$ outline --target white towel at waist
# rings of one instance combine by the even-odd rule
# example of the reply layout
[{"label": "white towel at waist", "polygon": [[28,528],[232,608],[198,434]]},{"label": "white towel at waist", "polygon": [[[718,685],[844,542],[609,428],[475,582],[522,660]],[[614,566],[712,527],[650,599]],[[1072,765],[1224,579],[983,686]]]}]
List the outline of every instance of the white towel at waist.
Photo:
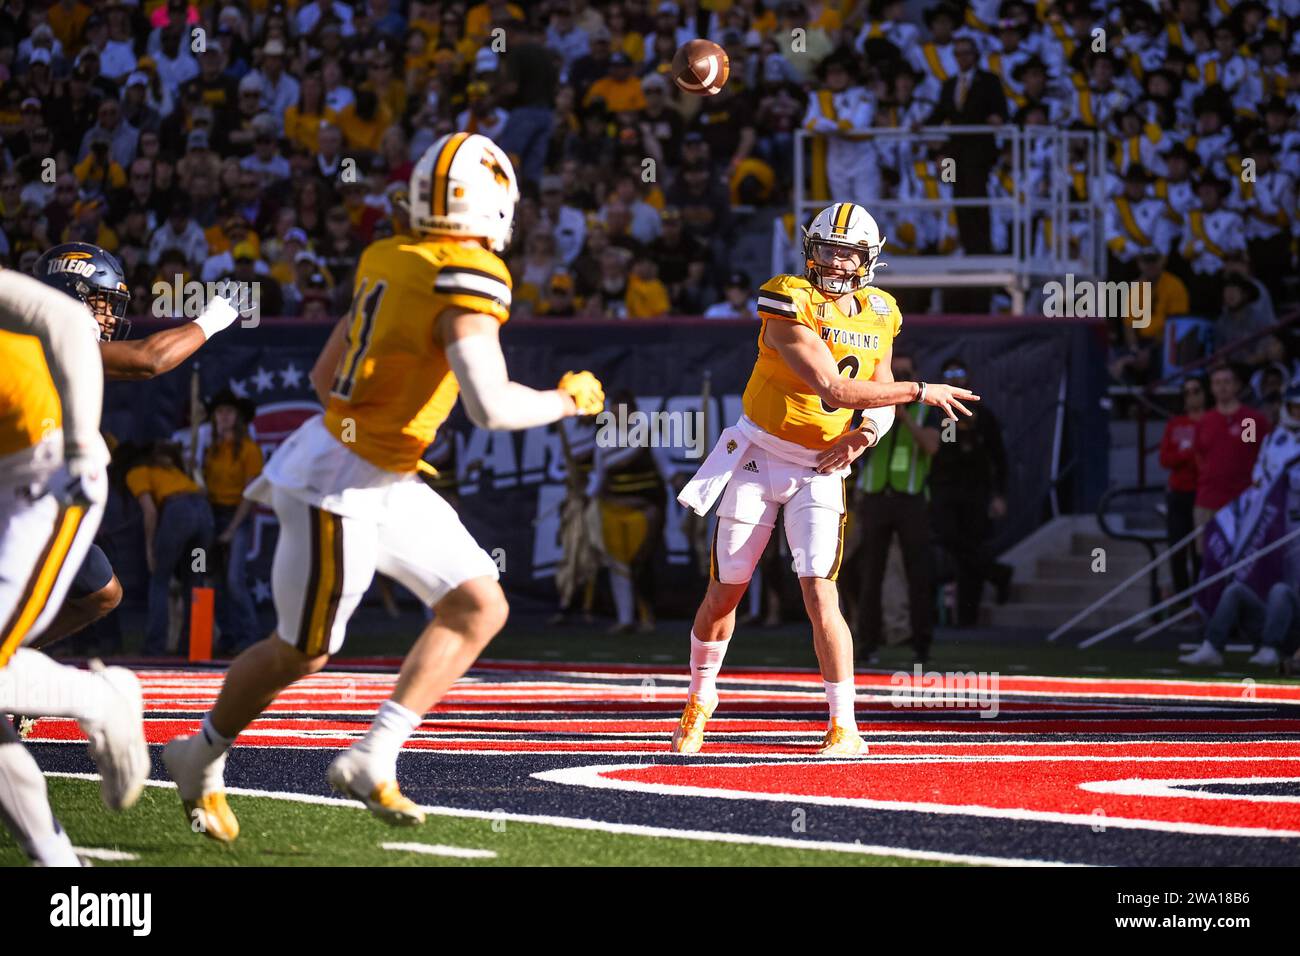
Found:
[{"label": "white towel at waist", "polygon": [[[717,442],[696,473],[684,486],[676,499],[684,506],[703,516],[709,511],[726,486],[750,445],[756,445],[783,459],[816,470],[819,452],[770,435],[743,415],[736,424],[723,430]],[[850,468],[844,468],[831,473],[835,478],[849,475]]]},{"label": "white towel at waist", "polygon": [[677,497],[678,502],[702,516],[706,514],[720,495],[733,474],[735,467],[741,462],[750,443],[738,426],[734,425],[722,430],[718,440],[695,474],[686,484]]}]

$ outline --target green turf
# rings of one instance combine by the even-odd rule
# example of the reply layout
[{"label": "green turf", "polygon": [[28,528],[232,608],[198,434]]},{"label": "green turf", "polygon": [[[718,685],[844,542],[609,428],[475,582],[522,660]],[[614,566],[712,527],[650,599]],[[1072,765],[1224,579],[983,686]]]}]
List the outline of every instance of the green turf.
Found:
[{"label": "green turf", "polygon": [[[190,832],[174,789],[148,786],[136,807],[118,815],[103,809],[95,781],[54,777],[48,779],[51,803],[76,846],[123,851],[139,858],[130,862],[93,861],[95,866],[482,866],[597,865],[620,866],[901,866],[938,864],[896,857],[610,833],[496,819],[430,816],[422,826],[393,829],[360,808],[308,804],[262,797],[232,796],[231,805],[241,820],[241,835],[233,845],[221,845]],[[493,851],[495,859],[452,858],[381,849],[385,842],[420,843]],[[26,860],[7,833],[0,829],[0,866],[24,865]],[[808,825],[815,826],[815,808],[810,809]]]}]

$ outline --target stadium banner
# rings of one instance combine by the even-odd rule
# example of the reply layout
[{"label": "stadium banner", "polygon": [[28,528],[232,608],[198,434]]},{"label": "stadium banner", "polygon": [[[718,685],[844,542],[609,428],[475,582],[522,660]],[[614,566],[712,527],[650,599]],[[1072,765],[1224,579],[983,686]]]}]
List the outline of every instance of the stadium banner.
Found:
[{"label": "stadium banner", "polygon": [[[640,412],[653,422],[665,412],[673,427],[643,429],[668,483],[664,530],[653,583],[662,614],[689,614],[704,584],[672,485],[688,478],[720,430],[740,416],[741,396],[755,357],[756,322],[689,319],[624,321],[510,321],[501,334],[512,378],[535,388],[551,388],[566,370],[589,369],[602,379],[607,395],[630,389]],[[896,347],[913,355],[922,378],[937,382],[943,361],[958,356],[968,365],[972,387],[1001,423],[1008,452],[1010,514],[995,527],[994,547],[1001,550],[1023,537],[1049,517],[1053,448],[1062,397],[1064,409],[1058,494],[1062,511],[1089,511],[1105,488],[1107,467],[1106,417],[1103,410],[1105,335],[1101,322],[1068,319],[927,316],[905,319]],[[560,556],[560,506],[565,494],[565,456],[554,425],[511,434],[473,428],[459,407],[449,422],[462,520],[501,568],[504,587],[521,608],[554,606],[554,572]],[[252,433],[268,457],[292,430],[320,409],[307,376],[330,330],[330,324],[266,319],[256,328],[236,328],[214,339],[196,356],[204,398],[227,386],[257,404]],[[119,442],[142,443],[162,438],[188,441],[189,364],[150,381],[107,383],[104,426]],[[144,555],[138,510],[120,489],[100,535],[132,602],[142,602],[145,591]],[[269,609],[269,570],[276,532],[273,514],[257,510],[248,560],[255,599],[264,613]],[[706,431],[698,430],[705,378],[709,379]],[[137,336],[165,326],[141,321]]]}]

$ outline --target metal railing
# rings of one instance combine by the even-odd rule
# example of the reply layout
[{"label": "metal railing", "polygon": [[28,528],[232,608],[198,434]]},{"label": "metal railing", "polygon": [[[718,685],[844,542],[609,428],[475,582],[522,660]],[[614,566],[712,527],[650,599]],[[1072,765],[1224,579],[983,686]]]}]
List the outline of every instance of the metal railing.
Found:
[{"label": "metal railing", "polygon": [[[1011,182],[1016,196],[943,196],[934,199],[891,196],[855,196],[809,197],[808,145],[820,134],[797,131],[794,148],[794,220],[804,226],[829,201],[858,201],[876,216],[887,234],[901,222],[921,220],[929,216],[947,217],[953,209],[987,208],[991,227],[996,213],[1006,217],[1006,250],[990,254],[891,254],[887,243],[883,259],[890,265],[881,278],[888,286],[935,288],[969,286],[1005,288],[1018,315],[1024,312],[1027,293],[1036,282],[1073,274],[1078,279],[1100,278],[1105,270],[1104,206],[1105,142],[1100,133],[1045,126],[1028,127],[968,125],[909,128],[872,128],[863,139],[911,158],[898,161],[900,177],[907,175],[910,162],[927,157],[930,144],[949,142],[961,136],[993,136],[1000,149],[1008,149]],[[1081,163],[1087,189],[1081,201],[1072,198],[1073,163]],[[774,272],[798,268],[799,243],[797,234],[784,262],[774,262]]]}]

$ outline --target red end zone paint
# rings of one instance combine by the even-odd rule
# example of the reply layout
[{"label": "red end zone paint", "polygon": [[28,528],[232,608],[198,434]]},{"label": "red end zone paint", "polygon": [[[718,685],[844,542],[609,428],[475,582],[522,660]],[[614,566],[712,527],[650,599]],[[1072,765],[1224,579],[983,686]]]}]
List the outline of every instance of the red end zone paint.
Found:
[{"label": "red end zone paint", "polygon": [[[1269,778],[1300,782],[1300,753],[1282,758],[1252,754],[1249,744],[1235,758],[1157,759],[1128,755],[1116,760],[1073,759],[1003,760],[992,754],[933,762],[870,762],[728,766],[706,765],[649,766],[601,773],[605,779],[673,792],[687,787],[706,797],[711,792],[801,798],[902,809],[1025,811],[1038,817],[1076,817],[1089,824],[1104,827],[1109,820],[1150,821],[1195,827],[1223,827],[1283,831],[1300,838],[1300,800],[1262,795],[1241,798],[1190,795],[1188,780],[1232,780],[1248,786],[1250,779]],[[1156,795],[1132,795],[1105,791],[1106,784],[1131,782],[1120,790],[1144,790]]]}]

